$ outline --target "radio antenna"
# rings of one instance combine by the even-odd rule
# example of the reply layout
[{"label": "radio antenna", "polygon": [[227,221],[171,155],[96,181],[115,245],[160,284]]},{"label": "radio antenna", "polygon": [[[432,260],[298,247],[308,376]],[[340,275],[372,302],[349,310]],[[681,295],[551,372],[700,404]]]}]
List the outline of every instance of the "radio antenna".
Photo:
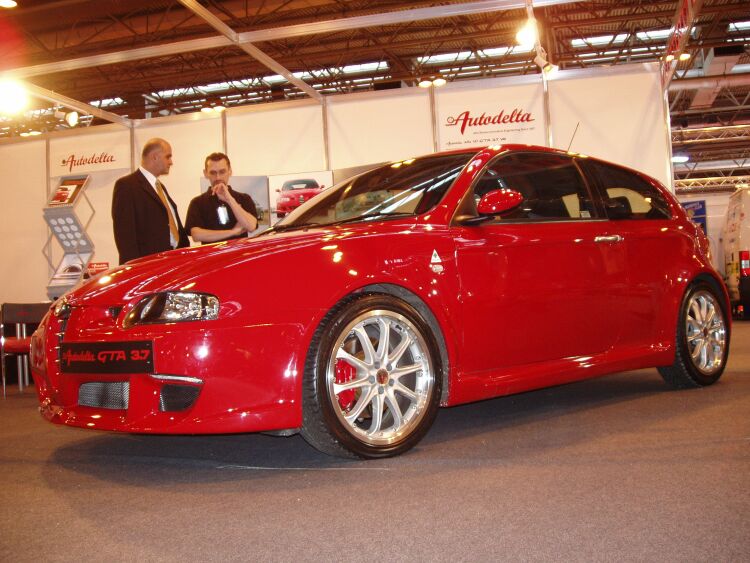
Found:
[{"label": "radio antenna", "polygon": [[570,148],[571,147],[576,134],[579,126],[580,124],[580,120],[577,124],[575,129],[573,133],[569,144],[566,150],[566,152],[569,152]]}]

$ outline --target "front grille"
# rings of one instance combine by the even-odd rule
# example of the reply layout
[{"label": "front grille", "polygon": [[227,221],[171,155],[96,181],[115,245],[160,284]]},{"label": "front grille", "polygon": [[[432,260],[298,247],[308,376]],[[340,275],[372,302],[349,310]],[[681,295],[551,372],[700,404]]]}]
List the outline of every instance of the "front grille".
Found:
[{"label": "front grille", "polygon": [[188,385],[164,384],[160,394],[160,411],[165,412],[186,410],[191,407],[199,395],[200,387]]},{"label": "front grille", "polygon": [[89,382],[81,385],[79,389],[78,405],[108,409],[116,409],[123,410],[128,408],[129,386],[129,382]]}]

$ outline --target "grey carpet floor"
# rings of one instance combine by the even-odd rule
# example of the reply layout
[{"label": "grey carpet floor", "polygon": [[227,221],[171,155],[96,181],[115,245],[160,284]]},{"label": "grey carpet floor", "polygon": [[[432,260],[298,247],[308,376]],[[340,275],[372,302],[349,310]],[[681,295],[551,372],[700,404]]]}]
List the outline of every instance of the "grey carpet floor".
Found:
[{"label": "grey carpet floor", "polygon": [[32,389],[20,395],[14,388],[0,406],[0,561],[681,561],[731,562],[750,561],[750,322],[735,324],[729,368],[720,382],[710,388],[676,392],[668,389],[654,369],[623,373],[579,383],[442,410],[434,426],[418,448],[399,458],[370,462],[349,462],[327,457],[310,448],[300,437],[276,438],[262,435],[185,437],[120,435],[57,427],[40,419]]}]

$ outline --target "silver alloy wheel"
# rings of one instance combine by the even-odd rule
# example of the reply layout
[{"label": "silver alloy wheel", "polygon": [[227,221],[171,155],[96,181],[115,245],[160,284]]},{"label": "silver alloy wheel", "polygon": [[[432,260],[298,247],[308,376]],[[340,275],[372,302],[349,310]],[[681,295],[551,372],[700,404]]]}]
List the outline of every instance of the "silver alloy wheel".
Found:
[{"label": "silver alloy wheel", "polygon": [[692,295],[688,304],[685,319],[685,334],[688,346],[688,351],[692,359],[693,365],[703,374],[710,375],[722,368],[726,344],[726,326],[724,317],[721,307],[714,295],[708,291],[702,290]]},{"label": "silver alloy wheel", "polygon": [[338,419],[351,434],[368,445],[379,446],[392,444],[411,434],[417,428],[428,409],[435,382],[435,374],[428,346],[423,336],[410,320],[400,314],[387,310],[374,310],[360,314],[342,330],[335,343],[327,366],[326,377],[329,399]]}]

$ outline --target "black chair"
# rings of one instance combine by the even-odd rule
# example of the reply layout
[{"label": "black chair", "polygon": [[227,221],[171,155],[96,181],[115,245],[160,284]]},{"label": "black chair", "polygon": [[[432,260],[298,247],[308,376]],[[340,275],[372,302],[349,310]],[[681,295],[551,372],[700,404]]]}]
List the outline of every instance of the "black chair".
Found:
[{"label": "black chair", "polygon": [[[28,356],[30,352],[31,333],[34,325],[38,325],[51,306],[50,301],[40,303],[5,303],[0,306],[0,369],[2,377],[3,397],[6,397],[6,381],[5,364],[6,356],[13,355],[17,356],[18,379],[19,391],[23,391],[24,384],[29,386],[29,365]],[[6,325],[15,325],[15,336],[5,336]]]}]

